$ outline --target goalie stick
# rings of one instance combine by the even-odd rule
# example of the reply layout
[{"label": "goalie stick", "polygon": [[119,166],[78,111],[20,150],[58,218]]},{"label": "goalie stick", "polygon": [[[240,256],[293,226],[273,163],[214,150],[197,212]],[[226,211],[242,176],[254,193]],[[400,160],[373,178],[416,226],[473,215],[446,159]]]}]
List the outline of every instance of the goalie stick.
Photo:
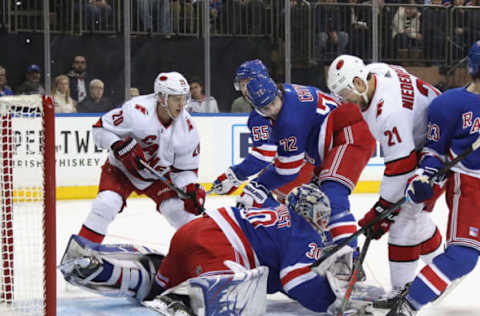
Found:
[{"label": "goalie stick", "polygon": [[195,204],[201,211],[202,212],[205,210],[203,206],[199,205],[197,201],[194,197],[194,196],[185,192],[176,186],[172,183],[159,172],[152,167],[145,161],[142,159],[138,159],[139,163],[156,177],[165,184],[171,189],[175,191],[179,196],[180,198],[185,199],[192,199]]},{"label": "goalie stick", "polygon": [[[310,267],[317,267],[329,257],[336,252],[347,245],[355,238],[364,233],[376,224],[389,216],[394,210],[398,209],[401,205],[407,201],[407,198],[404,196],[389,208],[385,210],[377,217],[358,230],[340,243],[334,247],[324,252],[322,256],[313,263],[312,263]],[[455,165],[462,160],[471,153],[476,150],[480,147],[480,135],[471,145],[454,159],[443,164],[442,168],[428,179],[432,183],[435,179],[444,175]]]},{"label": "goalie stick", "polygon": [[341,305],[337,316],[343,316],[345,310],[347,306],[351,296],[354,287],[357,280],[358,273],[363,263],[371,241],[372,237],[370,234],[368,234],[365,241],[361,251],[360,255],[356,258],[351,276]]}]

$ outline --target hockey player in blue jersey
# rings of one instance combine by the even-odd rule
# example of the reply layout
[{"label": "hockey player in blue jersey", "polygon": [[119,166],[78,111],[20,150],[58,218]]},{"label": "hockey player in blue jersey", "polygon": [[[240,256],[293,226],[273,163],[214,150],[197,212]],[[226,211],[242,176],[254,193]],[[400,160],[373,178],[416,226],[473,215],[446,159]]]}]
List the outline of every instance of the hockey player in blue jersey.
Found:
[{"label": "hockey player in blue jersey", "polygon": [[[233,207],[224,207],[214,210],[207,210],[203,215],[184,225],[176,232],[171,241],[168,254],[164,257],[149,250],[145,247],[95,244],[78,236],[73,236],[69,244],[69,257],[62,258],[61,269],[67,281],[100,294],[130,297],[140,301],[153,299],[168,289],[178,288],[188,280],[216,275],[233,274],[234,270],[230,261],[250,271],[268,266],[268,277],[263,291],[269,293],[282,292],[312,311],[323,312],[335,301],[336,297],[331,287],[337,283],[331,277],[344,269],[338,267],[352,261],[350,255],[340,255],[332,262],[317,269],[309,266],[323,254],[330,213],[329,198],[314,185],[307,184],[294,189],[287,197],[287,205],[281,205],[275,208],[257,209],[241,209]],[[238,311],[229,315],[252,315]],[[204,300],[209,294],[207,290],[199,300]],[[232,305],[236,305],[236,296],[232,295]]]},{"label": "hockey player in blue jersey", "polygon": [[[277,151],[277,146],[271,137],[272,123],[270,118],[264,116],[254,109],[249,115],[247,125],[250,131],[250,136],[252,143],[252,150],[243,161],[238,164],[231,166],[216,179],[213,184],[212,191],[221,195],[233,193],[239,186],[251,176],[256,174],[273,162]],[[234,86],[236,90],[241,92],[245,100],[250,103],[252,102],[247,98],[246,84],[253,78],[259,75],[269,76],[268,71],[260,59],[243,62],[237,69],[234,81]],[[278,188],[274,191],[276,195],[277,200],[283,203],[286,195],[295,187],[301,184],[309,182],[312,176],[313,170],[313,166],[306,162],[301,169],[297,178]]]},{"label": "hockey player in blue jersey", "polygon": [[[447,177],[446,201],[449,208],[449,217],[447,231],[447,247],[445,252],[435,257],[432,262],[424,267],[411,284],[398,297],[394,308],[386,316],[414,316],[421,307],[436,299],[456,280],[470,273],[476,266],[480,252],[480,151],[476,150],[453,167]],[[433,190],[428,178],[441,168],[442,164],[454,158],[475,142],[480,135],[480,41],[476,41],[472,47],[467,58],[468,66],[468,71],[473,81],[465,87],[449,90],[433,100],[428,109],[428,130],[420,168],[410,180],[406,192],[408,198],[417,204],[433,196]]]},{"label": "hockey player in blue jersey", "polygon": [[316,183],[329,198],[332,206],[332,217],[329,228],[334,242],[339,241],[356,231],[356,221],[350,211],[349,195],[353,190],[363,169],[372,155],[375,142],[357,106],[353,104],[339,104],[333,99],[315,87],[290,84],[276,85],[270,78],[259,75],[247,83],[248,96],[258,113],[270,119],[273,125],[270,138],[277,147],[277,154],[273,164],[269,165],[263,172],[247,184],[237,202],[244,207],[257,207],[275,205],[271,191],[295,179],[305,160],[315,166]]}]

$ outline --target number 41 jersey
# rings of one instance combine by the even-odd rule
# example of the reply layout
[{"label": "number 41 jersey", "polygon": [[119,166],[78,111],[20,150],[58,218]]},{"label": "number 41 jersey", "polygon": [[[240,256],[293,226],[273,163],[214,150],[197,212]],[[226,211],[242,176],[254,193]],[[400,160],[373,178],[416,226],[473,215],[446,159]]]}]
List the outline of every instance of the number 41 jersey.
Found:
[{"label": "number 41 jersey", "polygon": [[367,66],[368,71],[374,75],[375,91],[366,109],[362,113],[375,139],[379,142],[384,155],[385,169],[380,189],[380,197],[394,203],[402,197],[406,182],[416,168],[417,164],[417,151],[421,149],[425,142],[427,127],[427,109],[432,100],[440,93],[436,88],[407,72],[403,67],[381,63],[374,63]]}]

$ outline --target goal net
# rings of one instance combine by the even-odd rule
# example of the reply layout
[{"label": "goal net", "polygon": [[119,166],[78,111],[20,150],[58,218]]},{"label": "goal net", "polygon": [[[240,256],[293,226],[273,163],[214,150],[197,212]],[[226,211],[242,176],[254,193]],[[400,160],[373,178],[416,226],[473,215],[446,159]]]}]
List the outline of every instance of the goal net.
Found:
[{"label": "goal net", "polygon": [[55,174],[54,107],[50,97],[35,96],[24,96],[0,97],[0,115],[1,119],[0,138],[0,247],[1,251],[0,264],[0,315],[55,315],[56,280],[55,275],[56,256],[55,233]]}]

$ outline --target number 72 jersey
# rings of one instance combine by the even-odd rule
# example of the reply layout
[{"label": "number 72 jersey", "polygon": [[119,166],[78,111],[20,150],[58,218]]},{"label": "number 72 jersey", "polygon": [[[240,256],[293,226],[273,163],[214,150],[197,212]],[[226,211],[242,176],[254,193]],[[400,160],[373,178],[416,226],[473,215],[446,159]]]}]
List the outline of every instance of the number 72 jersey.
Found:
[{"label": "number 72 jersey", "polygon": [[370,102],[362,114],[368,125],[371,132],[380,145],[384,155],[385,169],[380,190],[380,197],[394,203],[402,197],[406,182],[416,168],[417,162],[417,152],[424,146],[427,129],[427,109],[431,101],[441,92],[429,84],[408,73],[403,67],[381,63],[374,63],[366,66],[370,73],[374,74],[375,90]]}]

